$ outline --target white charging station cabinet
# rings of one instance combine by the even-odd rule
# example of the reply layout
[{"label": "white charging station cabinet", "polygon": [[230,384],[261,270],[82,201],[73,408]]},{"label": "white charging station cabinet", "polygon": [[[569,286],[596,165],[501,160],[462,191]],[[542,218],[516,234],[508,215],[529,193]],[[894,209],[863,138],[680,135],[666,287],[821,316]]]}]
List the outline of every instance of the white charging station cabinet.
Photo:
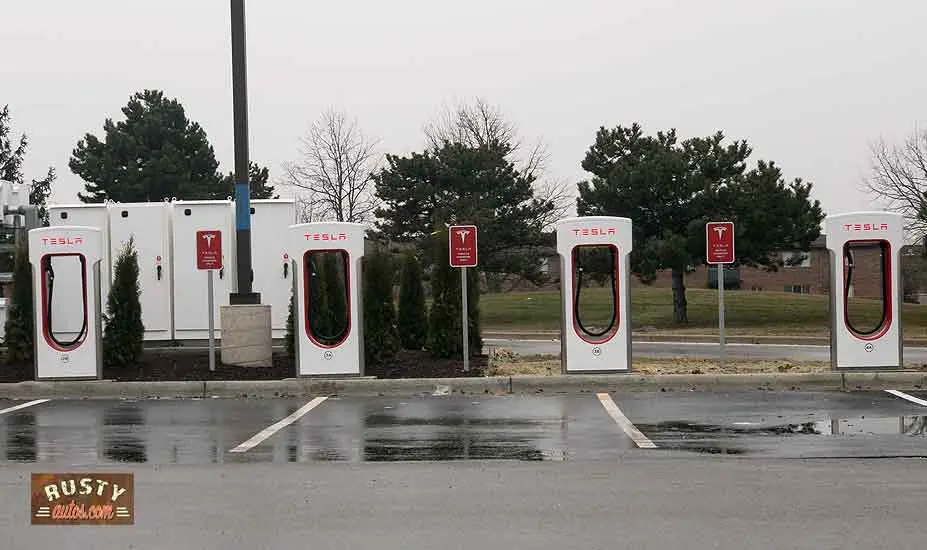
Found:
[{"label": "white charging station cabinet", "polygon": [[272,336],[275,340],[286,336],[286,326],[291,298],[293,277],[291,262],[288,252],[289,239],[283,236],[288,235],[289,228],[296,223],[296,207],[294,199],[251,199],[251,239],[253,279],[252,283],[254,292],[260,293],[262,304],[270,304]]},{"label": "white charging station cabinet", "polygon": [[[34,315],[36,363],[36,379],[99,379],[102,375],[101,321],[100,268],[105,250],[102,231],[94,227],[66,226],[52,226],[29,230],[29,256],[33,275]],[[58,329],[58,319],[55,315],[59,310],[73,313],[66,320],[78,319],[80,324],[76,331]],[[72,284],[64,285],[65,277],[72,277],[77,280]],[[75,268],[64,272],[61,265],[71,265]]]},{"label": "white charging station cabinet", "polygon": [[[203,340],[208,338],[208,285],[207,272],[196,269],[196,232],[202,230],[221,230],[223,257],[223,267],[214,277],[214,313],[216,338],[220,337],[220,307],[229,304],[229,295],[237,290],[235,258],[234,203],[230,201],[175,201],[171,203],[171,229],[174,290],[174,338],[179,341],[190,340]],[[285,235],[280,235],[281,240],[287,239]]]},{"label": "white charging station cabinet", "polygon": [[[629,372],[631,368],[630,277],[630,254],[632,250],[632,221],[627,218],[598,216],[567,218],[556,225],[557,250],[561,260],[560,276],[562,297],[561,358],[563,374]],[[592,280],[586,273],[595,266],[604,274],[608,274],[604,292],[609,295],[607,310],[611,321],[592,328],[593,321],[584,315],[588,300],[581,300],[582,293],[603,292],[585,285]]]},{"label": "white charging station cabinet", "polygon": [[[826,245],[829,252],[831,272],[830,290],[831,306],[831,355],[832,367],[837,370],[866,368],[883,369],[901,368],[903,351],[900,248],[904,245],[903,216],[897,213],[876,211],[864,211],[830,215],[825,218]],[[855,298],[857,286],[855,276],[861,273],[871,278],[875,276],[880,299],[864,296]],[[878,311],[871,315],[873,307]],[[859,304],[851,304],[855,299]]]},{"label": "white charging station cabinet", "polygon": [[[101,310],[105,313],[108,296],[111,285],[111,263],[109,255],[109,230],[107,205],[102,203],[74,204],[50,205],[48,209],[50,227],[75,226],[96,228],[100,230],[100,236],[103,247],[100,260],[100,276]],[[80,286],[81,276],[78,262],[62,258],[53,261],[56,276],[55,291],[58,296],[78,296],[81,291]],[[73,338],[80,331],[83,321],[80,311],[67,305],[65,301],[55,299],[52,304],[52,311],[55,321],[55,328],[65,336]]]},{"label": "white charging station cabinet", "polygon": [[171,242],[170,237],[170,202],[151,202],[147,203],[109,203],[108,208],[109,240],[112,276],[115,276],[115,264],[122,249],[131,237],[138,258],[140,299],[143,324],[145,328],[144,339],[148,341],[160,341],[173,339]]},{"label": "white charging station cabinet", "polygon": [[[289,230],[289,250],[294,262],[293,272],[297,286],[294,330],[297,350],[297,372],[299,376],[362,375],[364,370],[362,279],[362,262],[365,251],[365,234],[367,227],[363,224],[344,222],[315,222],[292,225]],[[319,312],[315,296],[319,296],[317,281],[329,276],[324,265],[330,261],[338,273],[340,291],[345,294],[336,298],[347,304],[344,319],[336,319],[322,332],[323,321],[313,311]]]}]

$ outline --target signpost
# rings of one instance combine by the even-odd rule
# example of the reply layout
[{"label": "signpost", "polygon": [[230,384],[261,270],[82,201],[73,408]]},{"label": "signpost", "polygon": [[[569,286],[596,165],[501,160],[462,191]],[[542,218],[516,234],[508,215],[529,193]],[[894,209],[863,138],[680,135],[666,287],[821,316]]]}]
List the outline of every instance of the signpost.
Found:
[{"label": "signpost", "polygon": [[706,263],[711,264],[716,264],[718,268],[719,312],[720,356],[720,367],[724,368],[726,360],[724,312],[724,265],[734,263],[735,259],[734,236],[734,222],[707,222],[706,227]]},{"label": "signpost", "polygon": [[215,230],[201,230],[196,232],[196,261],[198,270],[206,270],[208,275],[208,306],[209,358],[209,368],[211,372],[215,372],[215,349],[214,326],[214,271],[222,268],[222,238],[221,231]]},{"label": "signpost", "polygon": [[463,369],[466,373],[469,369],[468,303],[467,267],[476,267],[478,263],[477,240],[477,227],[472,225],[461,225],[449,227],[449,258],[451,267],[461,268],[462,304],[463,354],[464,364]]}]

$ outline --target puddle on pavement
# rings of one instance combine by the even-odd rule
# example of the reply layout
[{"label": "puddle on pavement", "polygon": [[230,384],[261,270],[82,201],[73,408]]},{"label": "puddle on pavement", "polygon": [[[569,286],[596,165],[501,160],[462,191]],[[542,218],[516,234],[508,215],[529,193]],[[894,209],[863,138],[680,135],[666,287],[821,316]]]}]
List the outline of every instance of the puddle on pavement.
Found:
[{"label": "puddle on pavement", "polygon": [[103,414],[103,454],[107,459],[120,462],[142,463],[147,462],[147,448],[144,440],[137,433],[145,424],[145,416],[142,408],[132,404],[125,404],[106,409]]},{"label": "puddle on pavement", "polygon": [[864,417],[833,419],[822,421],[779,424],[773,425],[754,422],[737,422],[725,425],[676,421],[648,424],[637,424],[638,428],[656,443],[660,449],[686,451],[704,454],[749,454],[747,447],[736,444],[746,438],[765,437],[784,438],[817,436],[818,437],[891,436],[927,438],[927,416],[907,416],[903,417]]}]

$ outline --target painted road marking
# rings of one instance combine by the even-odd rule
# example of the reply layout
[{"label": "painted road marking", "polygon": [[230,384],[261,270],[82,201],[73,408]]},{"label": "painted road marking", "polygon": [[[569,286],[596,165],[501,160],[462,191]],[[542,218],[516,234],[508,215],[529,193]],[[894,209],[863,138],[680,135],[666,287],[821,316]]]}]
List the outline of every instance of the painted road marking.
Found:
[{"label": "painted road marking", "polygon": [[39,399],[4,409],[0,410],[0,415],[13,412],[30,407],[36,405],[50,401],[50,399]]},{"label": "painted road marking", "polygon": [[896,390],[885,390],[886,392],[906,400],[919,405],[923,406],[927,406],[927,400],[923,400],[903,392]]},{"label": "painted road marking", "polygon": [[597,396],[600,402],[607,412],[634,442],[640,448],[656,448],[658,447],[633,425],[617,406],[608,393],[598,393]]},{"label": "painted road marking", "polygon": [[271,436],[281,429],[294,422],[322,403],[328,397],[316,397],[296,411],[285,418],[266,428],[249,439],[231,450],[232,453],[242,453],[247,451],[257,445]]}]

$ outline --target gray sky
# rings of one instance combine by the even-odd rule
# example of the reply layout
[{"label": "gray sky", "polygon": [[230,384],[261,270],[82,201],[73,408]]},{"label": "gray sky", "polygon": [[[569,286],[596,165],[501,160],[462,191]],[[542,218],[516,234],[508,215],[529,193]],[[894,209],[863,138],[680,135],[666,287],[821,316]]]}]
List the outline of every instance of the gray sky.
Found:
[{"label": "gray sky", "polygon": [[[799,176],[815,183],[816,194],[828,213],[873,207],[870,197],[856,189],[868,170],[870,141],[881,137],[898,142],[927,119],[923,31],[927,2],[883,0],[674,1],[574,0],[543,3],[529,0],[471,0],[463,4],[421,0],[249,1],[247,6],[251,158],[281,177],[280,164],[297,156],[298,138],[328,106],[346,110],[387,152],[404,153],[422,149],[424,125],[454,101],[480,96],[501,109],[526,140],[544,139],[551,156],[548,175],[575,181],[586,177],[579,164],[598,127],[640,122],[648,133],[675,126],[683,138],[722,129],[731,138],[746,138],[754,148],[754,158],[775,159],[788,179]],[[181,100],[191,118],[204,125],[224,172],[232,170],[233,150],[228,0],[160,0],[156,3],[112,0],[30,0],[5,11],[0,26],[0,104],[10,104],[15,131],[29,133],[26,178],[41,176],[50,164],[60,173],[52,202],[73,202],[83,183],[66,167],[72,148],[87,131],[101,136],[105,117],[121,118],[120,109],[134,91],[153,87]]]}]

